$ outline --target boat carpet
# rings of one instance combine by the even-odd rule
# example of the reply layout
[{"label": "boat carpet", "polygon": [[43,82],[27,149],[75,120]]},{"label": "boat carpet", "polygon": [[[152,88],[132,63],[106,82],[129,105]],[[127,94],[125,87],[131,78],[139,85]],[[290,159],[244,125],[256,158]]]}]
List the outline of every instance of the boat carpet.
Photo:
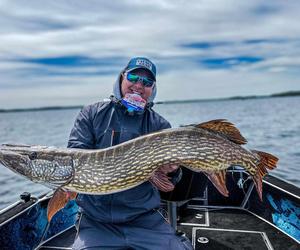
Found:
[{"label": "boat carpet", "polygon": [[[190,238],[195,249],[231,250],[239,249],[252,250],[281,250],[283,249],[288,250],[299,249],[299,244],[287,235],[270,224],[254,215],[246,210],[233,208],[206,208],[194,206],[190,206],[180,213],[180,217],[178,221],[178,231],[185,233],[188,238]],[[67,249],[71,249],[76,233],[75,227],[73,227],[49,241],[39,248],[40,250]]]},{"label": "boat carpet", "polygon": [[195,249],[209,249],[228,250],[232,249],[265,250],[299,249],[299,244],[287,235],[272,225],[262,219],[259,218],[246,210],[237,208],[198,208],[189,206],[189,208],[183,211],[178,222],[178,230],[184,232],[188,238],[190,238]]}]

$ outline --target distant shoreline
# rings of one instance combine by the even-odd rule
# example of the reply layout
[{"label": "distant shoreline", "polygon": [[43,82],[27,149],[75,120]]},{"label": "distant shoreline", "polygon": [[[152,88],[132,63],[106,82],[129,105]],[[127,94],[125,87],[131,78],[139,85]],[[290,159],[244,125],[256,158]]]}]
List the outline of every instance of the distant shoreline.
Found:
[{"label": "distant shoreline", "polygon": [[279,97],[285,97],[300,96],[300,91],[289,91],[287,92],[277,93],[269,95],[262,95],[242,96],[237,96],[221,98],[200,99],[181,100],[161,101],[154,103],[157,104],[167,104],[186,103],[200,102],[215,101],[220,101],[235,100],[239,100],[258,99],[268,98]]},{"label": "distant shoreline", "polygon": [[[200,102],[213,101],[219,101],[234,100],[238,100],[259,99],[266,98],[279,97],[283,97],[300,96],[300,90],[298,91],[291,91],[279,93],[277,93],[269,95],[263,95],[241,96],[237,96],[222,98],[200,99],[181,100],[161,101],[155,102],[155,104],[167,104],[188,103]],[[76,105],[72,106],[54,106],[44,107],[30,108],[26,108],[6,109],[0,109],[0,113],[13,112],[18,112],[39,111],[59,110],[72,109],[80,109],[84,106],[82,105]]]}]

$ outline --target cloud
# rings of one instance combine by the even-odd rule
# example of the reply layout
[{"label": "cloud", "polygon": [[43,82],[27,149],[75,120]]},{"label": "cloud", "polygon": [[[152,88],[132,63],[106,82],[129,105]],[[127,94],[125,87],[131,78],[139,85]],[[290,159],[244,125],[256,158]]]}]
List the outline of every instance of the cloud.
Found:
[{"label": "cloud", "polygon": [[[300,5],[293,2],[273,1],[269,3],[257,0],[249,1],[223,0],[185,1],[158,0],[149,2],[128,0],[119,2],[90,0],[86,1],[73,0],[71,5],[69,1],[52,0],[47,2],[35,0],[29,1],[14,0],[8,1],[1,0],[0,5],[0,75],[0,108],[22,106],[47,106],[57,103],[64,104],[88,103],[97,99],[97,92],[100,98],[110,95],[110,88],[120,70],[124,67],[130,57],[138,55],[149,56],[157,65],[161,88],[158,96],[161,100],[168,99],[205,98],[237,95],[262,94],[299,88],[299,76],[300,40],[299,13]],[[186,87],[190,89],[198,89],[201,81],[201,91],[182,91],[181,81],[191,78]],[[98,88],[102,91],[92,91]],[[60,90],[58,94],[55,88]]]}]

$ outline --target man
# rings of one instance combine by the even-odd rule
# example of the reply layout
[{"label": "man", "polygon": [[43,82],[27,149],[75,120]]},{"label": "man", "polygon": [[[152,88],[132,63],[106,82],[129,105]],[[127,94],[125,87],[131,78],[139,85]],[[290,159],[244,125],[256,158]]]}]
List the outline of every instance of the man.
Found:
[{"label": "man", "polygon": [[[158,189],[148,181],[136,187],[119,193],[104,195],[90,195],[78,194],[77,201],[80,208],[80,218],[78,222],[78,234],[72,249],[156,249],[192,249],[190,242],[186,238],[177,236],[173,229],[165,220],[157,210],[160,205],[160,197]],[[96,103],[83,108],[77,118],[69,138],[68,147],[76,148],[97,149],[112,146],[142,135],[170,127],[170,123],[151,109],[156,93],[156,67],[148,58],[138,57],[130,60],[128,64],[118,77],[113,90],[114,94],[109,101]],[[170,166],[168,167],[176,169],[178,167]]]}]

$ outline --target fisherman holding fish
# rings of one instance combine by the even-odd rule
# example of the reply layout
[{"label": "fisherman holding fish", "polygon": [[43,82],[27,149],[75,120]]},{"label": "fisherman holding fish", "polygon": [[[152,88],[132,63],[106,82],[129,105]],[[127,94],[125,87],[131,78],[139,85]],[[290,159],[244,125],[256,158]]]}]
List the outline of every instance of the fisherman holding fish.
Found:
[{"label": "fisherman holding fish", "polygon": [[[77,250],[82,249],[161,249],[168,250],[193,249],[191,244],[185,236],[178,236],[174,230],[158,211],[160,204],[160,197],[158,189],[165,191],[170,191],[175,187],[171,185],[165,185],[160,181],[168,177],[166,173],[171,172],[173,185],[179,181],[181,173],[177,165],[168,165],[165,172],[161,172],[151,180],[128,190],[116,193],[104,195],[77,194],[77,202],[80,208],[79,219],[77,224],[78,232],[73,248]],[[81,110],[75,121],[68,143],[68,148],[97,149],[109,147],[130,140],[139,136],[171,127],[170,123],[152,109],[154,99],[157,91],[156,78],[156,66],[148,59],[143,57],[131,58],[127,65],[120,73],[114,85],[113,94],[108,101],[99,102],[85,107]]]},{"label": "fisherman holding fish", "polygon": [[[160,204],[159,191],[171,191],[180,178],[179,164],[193,171],[204,173],[221,194],[228,197],[229,192],[226,186],[226,170],[232,166],[241,166],[251,175],[257,191],[259,199],[263,201],[262,180],[267,173],[275,168],[278,161],[276,156],[262,151],[246,149],[242,146],[248,142],[232,122],[222,119],[183,126],[179,128],[171,128],[167,121],[151,109],[156,90],[156,69],[153,63],[146,58],[133,58],[120,74],[114,88],[114,95],[107,101],[90,105],[82,109],[76,120],[69,139],[68,148],[6,144],[0,145],[0,163],[8,168],[32,181],[54,188],[55,192],[48,203],[47,218],[49,223],[56,213],[66,205],[69,200],[75,199],[78,193],[77,202],[80,208],[79,219],[77,224],[78,232],[73,249],[192,249],[191,243],[184,236],[178,236],[158,211]],[[167,175],[174,173],[172,178]]]}]

